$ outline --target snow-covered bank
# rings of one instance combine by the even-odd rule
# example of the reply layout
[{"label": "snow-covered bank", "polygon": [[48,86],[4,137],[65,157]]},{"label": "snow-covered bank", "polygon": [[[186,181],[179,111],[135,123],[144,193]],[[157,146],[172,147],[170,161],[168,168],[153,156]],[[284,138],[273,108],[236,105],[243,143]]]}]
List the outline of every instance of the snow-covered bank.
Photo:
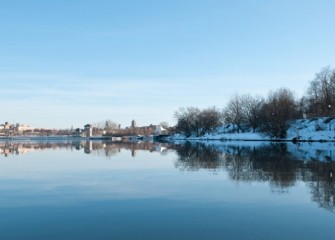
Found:
[{"label": "snow-covered bank", "polygon": [[303,119],[294,121],[290,126],[287,132],[287,140],[291,140],[295,139],[301,141],[335,141],[335,119],[327,118],[316,118],[312,119]]},{"label": "snow-covered bank", "polygon": [[251,141],[315,141],[322,141],[331,142],[335,141],[335,119],[329,118],[316,118],[312,119],[300,119],[295,121],[291,123],[289,128],[287,131],[287,137],[284,139],[280,139],[272,138],[268,134],[264,133],[257,132],[255,133],[250,130],[240,133],[234,131],[235,127],[231,124],[223,126],[219,128],[213,133],[209,134],[199,137],[193,136],[189,137],[179,134],[174,135],[169,139],[174,140],[228,140]]}]

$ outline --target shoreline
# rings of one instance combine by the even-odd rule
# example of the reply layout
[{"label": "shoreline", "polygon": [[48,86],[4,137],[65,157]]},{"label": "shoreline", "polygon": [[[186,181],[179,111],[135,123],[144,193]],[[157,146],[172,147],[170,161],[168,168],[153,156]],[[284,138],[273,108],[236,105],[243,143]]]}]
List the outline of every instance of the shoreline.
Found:
[{"label": "shoreline", "polygon": [[189,141],[206,142],[211,141],[230,142],[234,141],[243,142],[288,142],[292,143],[307,142],[318,142],[316,143],[325,142],[335,142],[335,140],[320,139],[304,140],[305,139],[300,140],[296,140],[280,139],[233,139],[235,138],[229,139],[210,139],[212,138],[205,139],[187,138],[176,138],[172,139],[166,139],[169,141]]},{"label": "shoreline", "polygon": [[102,136],[92,137],[63,136],[13,136],[9,137],[0,137],[0,141],[13,141],[17,140],[21,141],[56,140],[82,141],[99,141],[103,140],[110,141],[136,140],[141,141],[150,141],[154,140],[158,142],[163,141],[167,141],[171,142],[175,141],[206,142],[216,141],[223,142],[230,142],[234,141],[243,142],[286,142],[294,143],[305,142],[310,143],[335,142],[335,139],[286,139],[254,138],[221,138],[201,137],[197,138],[171,137],[163,138],[158,140],[153,138],[147,139],[140,138],[138,139],[132,136],[122,139],[114,139],[114,137],[106,137]]}]

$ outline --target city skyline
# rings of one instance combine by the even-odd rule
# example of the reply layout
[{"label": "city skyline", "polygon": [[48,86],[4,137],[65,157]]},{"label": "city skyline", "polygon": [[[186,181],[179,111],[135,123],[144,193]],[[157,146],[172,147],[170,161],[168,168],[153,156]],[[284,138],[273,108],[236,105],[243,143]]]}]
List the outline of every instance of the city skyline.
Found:
[{"label": "city skyline", "polygon": [[333,45],[335,34],[331,29],[335,22],[333,16],[334,2],[329,0],[317,1],[223,1],[121,1],[64,1],[50,2],[33,0],[28,2],[16,0],[2,3],[0,10],[0,29],[2,33],[0,40],[0,106],[2,110],[0,122],[26,123],[34,127],[59,128],[81,127],[85,124],[110,119],[126,128],[134,118],[139,125],[157,124],[163,121],[174,124],[173,114],[180,107],[194,106],[202,108],[214,106],[222,109],[235,93],[266,96],[269,91],[284,87],[291,88],[298,98],[305,93],[309,82],[320,69],[333,64],[335,52]]}]

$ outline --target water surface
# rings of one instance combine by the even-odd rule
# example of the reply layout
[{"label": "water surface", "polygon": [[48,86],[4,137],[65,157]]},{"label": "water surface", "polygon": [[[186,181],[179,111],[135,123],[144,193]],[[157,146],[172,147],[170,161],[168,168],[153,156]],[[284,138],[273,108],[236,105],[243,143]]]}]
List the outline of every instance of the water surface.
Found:
[{"label": "water surface", "polygon": [[163,143],[67,142],[57,141],[55,142],[0,142],[0,239],[172,239],[332,239],[335,225],[335,183],[334,179],[335,163],[332,151],[334,143],[273,144],[260,142],[216,142],[196,143],[182,142],[173,144]]}]

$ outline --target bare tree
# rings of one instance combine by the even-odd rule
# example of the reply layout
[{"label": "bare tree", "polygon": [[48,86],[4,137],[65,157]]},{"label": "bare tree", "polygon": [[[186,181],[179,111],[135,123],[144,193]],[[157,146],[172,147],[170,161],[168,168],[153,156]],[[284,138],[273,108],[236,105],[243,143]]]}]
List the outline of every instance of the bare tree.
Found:
[{"label": "bare tree", "polygon": [[282,88],[274,92],[270,92],[267,100],[263,106],[262,111],[262,130],[268,133],[273,137],[280,138],[286,138],[286,132],[289,126],[289,121],[296,119],[302,116],[299,110],[298,105],[294,97],[294,95],[290,89]]},{"label": "bare tree", "polygon": [[222,116],[220,111],[214,107],[208,108],[203,110],[193,107],[189,107],[187,108],[180,108],[179,111],[175,112],[175,117],[177,120],[176,131],[183,133],[186,137],[190,137],[193,133],[194,134],[199,137],[204,135],[213,131],[222,124]]},{"label": "bare tree", "polygon": [[316,74],[314,80],[311,81],[305,98],[306,104],[306,111],[307,115],[311,117],[322,116],[329,116],[335,113],[334,107],[335,103],[335,71],[329,67],[327,67],[322,69],[319,73]]},{"label": "bare tree", "polygon": [[176,130],[181,133],[183,133],[186,137],[190,137],[192,134],[193,130],[197,124],[196,123],[196,117],[200,111],[198,108],[192,107],[189,107],[185,108],[180,108],[178,112],[177,110],[174,115],[174,116],[177,120]]},{"label": "bare tree", "polygon": [[93,123],[91,123],[91,124],[93,128],[101,131],[102,130],[111,131],[115,129],[118,129],[120,125],[115,122],[109,119],[110,120],[101,121]]},{"label": "bare tree", "polygon": [[221,125],[222,125],[222,113],[218,109],[214,107],[210,107],[201,111],[198,116],[198,117],[200,124],[200,135],[204,135],[208,133],[211,133],[216,130],[215,129]]},{"label": "bare tree", "polygon": [[110,131],[116,129],[117,129],[119,128],[119,124],[111,120],[106,120],[104,128],[106,131]]},{"label": "bare tree", "polygon": [[244,131],[243,124],[247,123],[246,122],[246,116],[244,115],[243,106],[243,102],[241,97],[237,94],[235,94],[233,98],[228,102],[228,104],[224,110],[224,117],[225,123],[230,124],[230,123],[237,127],[237,132]]},{"label": "bare tree", "polygon": [[243,115],[248,126],[248,127],[252,128],[253,132],[257,131],[256,130],[260,125],[260,121],[262,109],[264,104],[264,100],[262,97],[258,96],[253,97],[249,95],[243,95],[242,98],[241,103],[242,101],[242,107]]}]

